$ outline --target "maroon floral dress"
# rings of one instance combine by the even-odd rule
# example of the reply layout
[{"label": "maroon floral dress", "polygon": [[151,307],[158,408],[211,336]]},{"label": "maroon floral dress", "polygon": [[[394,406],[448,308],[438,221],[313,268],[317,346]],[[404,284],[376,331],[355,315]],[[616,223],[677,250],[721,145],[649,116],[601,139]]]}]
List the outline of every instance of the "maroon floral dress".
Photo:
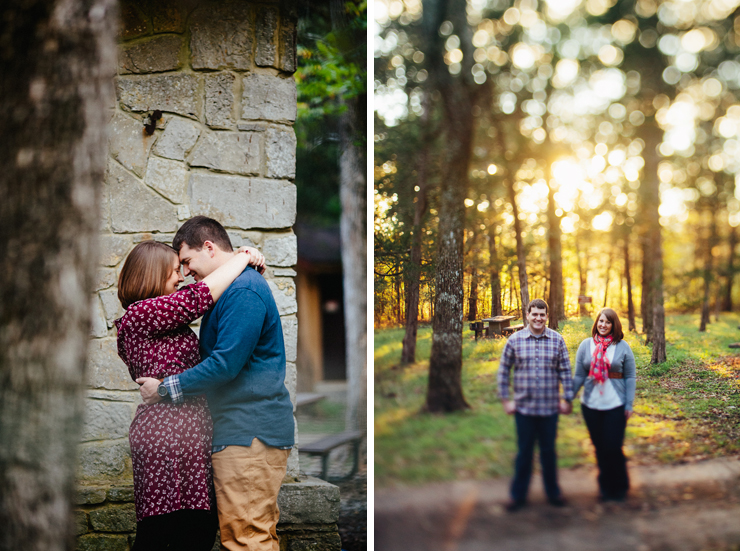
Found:
[{"label": "maroon floral dress", "polygon": [[[134,488],[137,521],[150,516],[168,513],[183,509],[210,510],[213,504],[211,455],[212,423],[205,396],[189,397],[178,406],[168,400],[151,405],[139,405],[130,428],[129,436],[133,466]],[[129,306],[123,317],[115,321],[118,332],[118,354],[128,367],[132,379],[143,377],[163,378],[170,375],[179,374],[200,362],[198,337],[187,325],[206,312],[214,303],[207,284],[200,282],[186,287],[172,294],[139,301]]]}]

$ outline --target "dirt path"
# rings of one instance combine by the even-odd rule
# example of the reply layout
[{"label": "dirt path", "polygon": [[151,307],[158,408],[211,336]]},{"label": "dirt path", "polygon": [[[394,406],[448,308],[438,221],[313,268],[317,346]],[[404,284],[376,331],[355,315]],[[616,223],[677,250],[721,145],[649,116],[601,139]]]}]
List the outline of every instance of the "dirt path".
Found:
[{"label": "dirt path", "polygon": [[485,550],[522,551],[558,550],[577,551],[691,551],[740,550],[740,459],[727,458],[667,467],[635,467],[630,470],[632,486],[631,498],[625,503],[602,505],[596,502],[595,469],[560,470],[560,482],[570,506],[559,509],[545,504],[540,480],[533,480],[529,507],[514,514],[505,512],[502,506],[508,495],[508,480],[499,479],[487,481],[434,484],[418,488],[380,489],[375,491],[375,547],[380,550],[405,550],[481,551]]}]

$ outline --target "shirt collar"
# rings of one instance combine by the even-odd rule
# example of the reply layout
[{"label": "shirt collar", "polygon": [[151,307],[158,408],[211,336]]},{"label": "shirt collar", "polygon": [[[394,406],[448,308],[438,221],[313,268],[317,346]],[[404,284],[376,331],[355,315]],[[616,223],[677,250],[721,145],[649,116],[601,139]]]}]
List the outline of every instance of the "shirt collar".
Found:
[{"label": "shirt collar", "polygon": [[548,329],[546,326],[544,330],[540,335],[534,335],[530,330],[528,325],[527,327],[526,327],[522,330],[527,332],[527,336],[524,338],[528,338],[531,337],[536,339],[541,338],[549,338]]}]

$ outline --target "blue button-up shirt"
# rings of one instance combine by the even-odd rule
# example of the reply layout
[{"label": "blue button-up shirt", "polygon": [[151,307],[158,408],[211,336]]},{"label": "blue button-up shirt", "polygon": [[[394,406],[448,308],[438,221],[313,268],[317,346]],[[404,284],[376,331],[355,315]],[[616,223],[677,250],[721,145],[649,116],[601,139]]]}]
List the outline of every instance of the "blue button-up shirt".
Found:
[{"label": "blue button-up shirt", "polygon": [[560,383],[563,387],[563,398],[569,401],[573,399],[571,366],[566,345],[562,336],[548,327],[540,336],[533,335],[527,327],[510,337],[505,345],[498,370],[498,382],[499,394],[502,399],[510,399],[510,373],[513,366],[513,399],[518,413],[535,416],[547,416],[557,413],[560,396]]}]

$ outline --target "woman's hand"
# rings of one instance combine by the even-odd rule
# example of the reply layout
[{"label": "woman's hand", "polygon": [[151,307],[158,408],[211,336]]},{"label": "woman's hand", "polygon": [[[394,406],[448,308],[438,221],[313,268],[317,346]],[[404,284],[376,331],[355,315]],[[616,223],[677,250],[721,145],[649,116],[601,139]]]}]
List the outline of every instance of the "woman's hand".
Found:
[{"label": "woman's hand", "polygon": [[264,256],[260,251],[253,247],[244,246],[237,249],[236,253],[247,253],[250,257],[249,265],[254,267],[260,274],[263,274],[265,270],[265,260]]}]

